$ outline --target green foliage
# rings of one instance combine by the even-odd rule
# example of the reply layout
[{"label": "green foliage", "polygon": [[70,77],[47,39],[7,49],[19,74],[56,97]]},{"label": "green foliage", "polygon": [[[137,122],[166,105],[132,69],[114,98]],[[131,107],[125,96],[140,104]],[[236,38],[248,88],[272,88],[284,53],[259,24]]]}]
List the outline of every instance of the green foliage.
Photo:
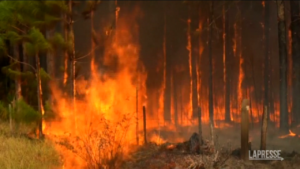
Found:
[{"label": "green foliage", "polygon": [[20,36],[17,32],[11,31],[6,31],[6,34],[4,35],[5,39],[9,39],[11,42],[15,44],[16,43],[20,41],[22,37],[21,38],[21,34]]},{"label": "green foliage", "polygon": [[6,46],[3,38],[0,36],[0,52],[6,52]]},{"label": "green foliage", "polygon": [[45,39],[44,35],[40,32],[40,30],[34,27],[32,28],[31,28],[27,37],[30,39],[30,43],[28,42],[25,43],[25,51],[26,51],[28,55],[34,56],[38,53],[40,52],[44,52],[52,49],[52,48],[49,42]]},{"label": "green foliage", "polygon": [[57,33],[55,33],[53,37],[52,35],[52,37],[48,39],[49,43],[52,43],[50,44],[54,47],[52,48],[61,48],[65,50],[69,47],[66,45],[68,45],[61,34]]},{"label": "green foliage", "polygon": [[7,120],[9,116],[8,113],[8,111],[4,103],[0,101],[0,119]]},{"label": "green foliage", "polygon": [[13,80],[20,77],[25,78],[28,80],[33,80],[35,77],[33,73],[29,71],[23,72],[18,71],[14,70],[14,67],[18,64],[15,62],[7,66],[3,67],[2,68],[2,72],[6,75],[11,79]]},{"label": "green foliage", "polygon": [[42,116],[42,115],[29,105],[22,99],[18,99],[20,100],[16,101],[16,106],[12,114],[13,119],[18,123],[23,123],[28,124],[40,121]]},{"label": "green foliage", "polygon": [[41,81],[44,82],[49,82],[47,81],[51,80],[51,76],[48,74],[47,73],[43,68],[40,69],[40,73]]}]

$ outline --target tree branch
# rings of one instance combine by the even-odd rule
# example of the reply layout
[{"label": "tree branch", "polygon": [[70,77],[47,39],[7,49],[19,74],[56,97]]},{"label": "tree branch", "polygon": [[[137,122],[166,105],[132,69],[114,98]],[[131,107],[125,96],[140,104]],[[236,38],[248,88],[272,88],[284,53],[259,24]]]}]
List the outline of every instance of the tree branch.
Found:
[{"label": "tree branch", "polygon": [[20,61],[14,58],[8,54],[7,55],[8,57],[18,63],[29,66],[31,68],[36,72],[36,69],[31,65],[27,63],[23,62]]}]

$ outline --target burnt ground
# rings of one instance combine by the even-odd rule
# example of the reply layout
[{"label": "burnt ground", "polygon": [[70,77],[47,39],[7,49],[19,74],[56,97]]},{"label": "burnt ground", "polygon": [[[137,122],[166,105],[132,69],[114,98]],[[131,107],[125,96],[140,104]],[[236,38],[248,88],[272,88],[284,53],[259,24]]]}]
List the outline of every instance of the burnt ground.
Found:
[{"label": "burnt ground", "polygon": [[[191,153],[187,150],[180,148],[178,148],[181,143],[175,142],[171,143],[179,138],[184,138],[184,140],[189,140],[193,132],[197,132],[197,127],[191,127],[179,128],[174,132],[167,131],[162,129],[159,133],[164,140],[168,140],[170,142],[159,145],[153,143],[140,147],[136,152],[132,154],[131,158],[124,163],[123,168],[126,169],[200,169],[214,168],[221,169],[254,169],[252,168],[261,169],[293,169],[291,168],[299,169],[300,167],[300,147],[300,127],[291,128],[291,131],[297,135],[293,136],[288,136],[284,138],[278,138],[288,133],[281,133],[278,129],[271,125],[268,127],[267,150],[282,150],[281,156],[285,159],[282,161],[242,161],[239,156],[240,140],[240,130],[239,124],[231,124],[230,127],[217,128],[215,131],[216,140],[215,153],[213,150],[200,153],[202,154]],[[250,137],[252,150],[258,150],[260,145],[260,129],[259,124],[252,125],[249,133]],[[210,134],[210,130],[207,125],[203,125],[203,135],[205,142],[209,143]],[[157,134],[159,131],[149,131],[148,135]]]},{"label": "burnt ground", "polygon": [[[220,124],[219,122],[218,126],[225,126],[222,128],[217,128],[214,130],[215,140],[215,146],[210,145],[210,128],[204,124],[202,128],[203,132],[204,145],[201,147],[203,151],[199,154],[195,153],[191,153],[189,148],[186,144],[194,132],[198,132],[198,126],[190,127],[179,127],[175,130],[171,131],[163,128],[162,126],[160,132],[155,129],[147,131],[147,136],[149,140],[154,136],[159,134],[161,138],[167,142],[158,145],[150,142],[146,145],[132,148],[133,152],[122,163],[122,165],[114,168],[123,169],[209,169],[213,168],[220,169],[276,169],[299,169],[300,167],[300,140],[300,127],[291,128],[292,133],[293,132],[297,134],[294,136],[289,136],[285,138],[278,138],[289,133],[281,133],[278,129],[271,125],[268,126],[267,149],[270,150],[282,150],[283,161],[242,161],[239,156],[240,140],[240,124]],[[77,156],[82,153],[76,153],[76,143],[74,145],[70,135],[64,137],[60,136],[55,137],[51,137],[56,144],[58,148],[64,152],[66,157]],[[252,150],[258,150],[260,145],[260,124],[256,124],[251,127],[249,133]],[[71,169],[79,164],[69,158],[64,162],[72,163],[65,166],[72,166]]]}]

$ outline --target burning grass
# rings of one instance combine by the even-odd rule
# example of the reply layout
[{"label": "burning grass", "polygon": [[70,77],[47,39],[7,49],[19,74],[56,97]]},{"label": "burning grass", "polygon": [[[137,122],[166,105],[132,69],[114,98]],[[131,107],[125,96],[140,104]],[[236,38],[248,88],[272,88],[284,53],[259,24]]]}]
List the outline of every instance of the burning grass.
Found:
[{"label": "burning grass", "polygon": [[10,136],[9,129],[9,124],[2,122],[0,122],[0,161],[0,165],[2,169],[11,169],[9,168],[18,169],[25,169],[34,168],[43,169],[60,168],[61,164],[60,158],[57,152],[49,141],[42,141],[31,139],[22,135],[20,130],[15,136]]}]

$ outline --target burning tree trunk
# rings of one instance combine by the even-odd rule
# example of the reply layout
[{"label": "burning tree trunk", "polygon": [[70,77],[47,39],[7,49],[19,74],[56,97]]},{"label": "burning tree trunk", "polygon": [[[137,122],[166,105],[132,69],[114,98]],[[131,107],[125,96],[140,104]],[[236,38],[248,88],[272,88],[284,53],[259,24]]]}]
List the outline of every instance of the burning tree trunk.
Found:
[{"label": "burning tree trunk", "polygon": [[210,121],[212,124],[210,125],[214,126],[214,122],[213,101],[213,61],[212,48],[212,44],[213,32],[212,27],[214,15],[214,1],[211,1],[210,4],[209,24],[209,38],[208,42],[209,52],[208,56],[209,58],[209,73],[210,71],[209,80],[209,115]]},{"label": "burning tree trunk", "polygon": [[230,71],[230,60],[229,56],[231,56],[231,40],[229,34],[229,13],[224,10],[228,10],[228,6],[226,2],[225,1],[223,12],[225,12],[224,17],[224,39],[223,43],[225,43],[224,46],[224,54],[222,54],[226,57],[224,59],[225,65],[224,64],[224,69],[225,93],[225,120],[226,122],[230,122],[231,121],[230,110]]},{"label": "burning tree trunk", "polygon": [[69,51],[69,57],[71,61],[71,87],[72,93],[71,91],[72,100],[73,112],[75,131],[76,131],[76,93],[76,66],[75,49],[75,43],[73,27],[72,7],[72,0],[69,0],[68,3],[68,21],[67,19],[68,25],[68,40],[70,44],[71,42],[71,51]]},{"label": "burning tree trunk", "polygon": [[[69,58],[67,49],[65,49],[63,53],[64,55],[64,67],[63,82],[64,87],[67,83],[68,77],[68,62]],[[67,14],[63,14],[62,17],[64,21],[63,23],[62,21],[62,25],[64,33],[64,37],[65,41],[68,41],[68,16]]]},{"label": "burning tree trunk", "polygon": [[[191,33],[190,37],[191,37],[191,78],[192,86],[191,84],[192,90],[192,114],[193,118],[197,118],[198,116],[198,101],[197,80],[197,58],[199,58],[199,37],[194,35],[190,32]],[[199,8],[200,4],[198,2],[197,5],[193,8],[191,8],[191,28],[192,32],[198,29],[199,29]],[[198,50],[193,50],[196,49]]]},{"label": "burning tree trunk", "polygon": [[91,68],[92,74],[93,74],[95,70],[94,65],[95,67],[95,41],[94,39],[95,35],[94,31],[95,33],[94,28],[94,10],[92,9],[90,14],[91,28]]},{"label": "burning tree trunk", "polygon": [[279,54],[280,74],[280,128],[287,132],[288,132],[288,116],[287,95],[287,52],[286,33],[285,20],[284,1],[282,0],[277,0],[277,4],[278,24],[278,32],[279,50]]},{"label": "burning tree trunk", "polygon": [[[38,53],[35,54],[36,66],[36,70],[37,86],[37,96],[38,108],[38,112],[41,113],[41,117],[43,116],[44,112],[42,94],[41,78],[40,73],[40,61]],[[42,119],[44,118],[41,118],[41,119],[38,126],[39,132],[39,138],[43,138],[43,123]]]},{"label": "burning tree trunk", "polygon": [[[21,79],[18,75],[15,80],[15,94],[16,100],[20,99],[22,97],[21,84]],[[16,44],[15,44],[13,49],[14,49],[13,53],[16,60],[19,61],[20,61],[20,56],[19,47],[18,43]],[[20,64],[18,63],[16,63],[16,71],[19,72],[21,71],[20,66]]]},{"label": "burning tree trunk", "polygon": [[[269,56],[269,19],[270,5],[268,1],[264,1],[264,38],[265,46],[264,44],[265,49],[265,53],[264,68],[264,106],[268,106],[266,107],[268,108],[263,110],[269,110],[269,92],[270,88],[269,83],[270,79],[269,64],[270,61]],[[267,112],[264,112],[264,114],[267,114]]]},{"label": "burning tree trunk", "polygon": [[293,119],[292,120],[295,125],[299,124],[300,120],[300,114],[299,116],[300,108],[300,104],[299,100],[300,92],[300,18],[299,14],[300,12],[299,5],[300,5],[299,1],[290,1],[291,13],[291,23],[292,43],[292,47],[293,73],[293,106],[292,110],[293,114],[292,115]]}]

